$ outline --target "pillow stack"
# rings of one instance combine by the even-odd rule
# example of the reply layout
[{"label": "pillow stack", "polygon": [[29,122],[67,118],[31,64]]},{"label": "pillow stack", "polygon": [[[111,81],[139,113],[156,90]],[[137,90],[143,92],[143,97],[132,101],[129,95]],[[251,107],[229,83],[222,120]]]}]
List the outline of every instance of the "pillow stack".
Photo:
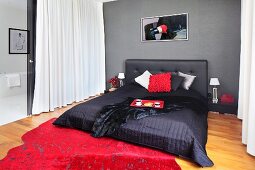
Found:
[{"label": "pillow stack", "polygon": [[175,91],[179,89],[179,87],[181,87],[186,90],[189,90],[194,81],[196,77],[197,76],[187,74],[180,72],[173,74],[169,72],[165,73],[161,73],[153,75],[147,70],[144,73],[136,78],[135,77],[135,82],[136,82],[145,88],[150,92],[166,92]]}]

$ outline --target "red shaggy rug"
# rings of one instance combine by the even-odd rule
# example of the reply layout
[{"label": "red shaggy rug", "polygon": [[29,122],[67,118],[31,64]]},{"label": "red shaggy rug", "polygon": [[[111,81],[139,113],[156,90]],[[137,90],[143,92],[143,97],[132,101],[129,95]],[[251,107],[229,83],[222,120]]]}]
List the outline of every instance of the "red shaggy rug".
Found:
[{"label": "red shaggy rug", "polygon": [[126,170],[181,170],[180,166],[175,161],[175,157],[162,152],[144,147],[138,146],[120,141],[109,138],[94,138],[90,136],[90,134],[82,131],[71,129],[56,127],[52,125],[53,119],[28,132],[22,138],[24,144],[10,150],[8,154],[4,159],[0,161],[0,169],[5,170],[58,170]]}]

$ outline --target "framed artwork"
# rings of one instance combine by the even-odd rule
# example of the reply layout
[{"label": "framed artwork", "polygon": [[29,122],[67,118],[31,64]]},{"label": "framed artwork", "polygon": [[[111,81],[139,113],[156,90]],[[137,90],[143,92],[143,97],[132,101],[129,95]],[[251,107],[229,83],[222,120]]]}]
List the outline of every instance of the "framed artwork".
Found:
[{"label": "framed artwork", "polygon": [[142,18],[141,21],[141,40],[142,42],[161,41],[167,41],[184,40],[188,40],[188,13],[181,13],[183,14],[178,14],[159,16]]},{"label": "framed artwork", "polygon": [[27,30],[17,29],[13,28],[9,28],[9,54],[28,54],[29,52],[28,46],[29,36],[29,31]]}]

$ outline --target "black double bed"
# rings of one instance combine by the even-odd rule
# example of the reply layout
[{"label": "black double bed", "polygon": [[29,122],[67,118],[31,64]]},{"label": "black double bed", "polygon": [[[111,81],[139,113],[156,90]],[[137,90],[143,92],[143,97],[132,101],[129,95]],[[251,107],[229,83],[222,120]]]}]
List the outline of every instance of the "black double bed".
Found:
[{"label": "black double bed", "polygon": [[[192,103],[192,107],[186,107],[178,111],[173,111],[155,116],[146,117],[138,120],[130,119],[117,130],[109,136],[118,139],[134,143],[159,149],[191,160],[203,167],[208,167],[213,166],[213,162],[208,157],[206,153],[205,147],[207,140],[207,132],[208,126],[207,122],[208,112],[207,108],[208,76],[208,65],[206,60],[143,60],[133,59],[131,60],[126,60],[125,67],[126,79],[125,83],[126,85],[113,92],[111,92],[89,101],[78,105],[67,111],[57,119],[53,124],[56,125],[80,129],[86,131],[91,131],[97,116],[104,106],[111,105],[125,101],[128,97],[139,98],[143,98],[149,96],[160,98],[164,96],[171,98],[182,98]],[[146,69],[153,73],[164,72],[175,72],[179,71],[196,75],[196,79],[190,90],[179,89],[179,90],[168,93],[150,93],[144,88],[134,82],[135,78],[143,73]]]}]

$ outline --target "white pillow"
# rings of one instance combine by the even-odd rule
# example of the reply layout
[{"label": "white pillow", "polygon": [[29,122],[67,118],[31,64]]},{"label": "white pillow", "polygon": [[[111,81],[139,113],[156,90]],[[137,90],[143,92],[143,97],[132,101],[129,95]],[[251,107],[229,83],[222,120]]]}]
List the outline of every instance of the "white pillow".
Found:
[{"label": "white pillow", "polygon": [[135,78],[135,82],[136,82],[148,90],[149,82],[151,74],[152,75],[147,69],[143,74]]},{"label": "white pillow", "polygon": [[196,77],[197,76],[181,73],[183,72],[178,72],[178,75],[182,77],[184,77],[184,79],[182,83],[182,87],[186,90],[190,90],[189,89],[193,83]]}]

